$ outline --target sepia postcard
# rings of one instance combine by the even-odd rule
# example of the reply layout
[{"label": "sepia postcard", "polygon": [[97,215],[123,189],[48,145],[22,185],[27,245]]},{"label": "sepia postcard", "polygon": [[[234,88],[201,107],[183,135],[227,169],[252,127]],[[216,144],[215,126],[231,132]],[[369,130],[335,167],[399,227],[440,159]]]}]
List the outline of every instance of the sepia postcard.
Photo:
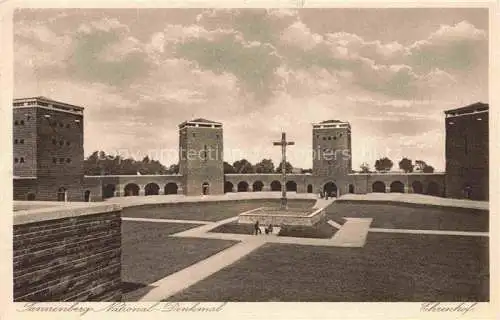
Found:
[{"label": "sepia postcard", "polygon": [[213,2],[125,1],[85,2],[6,1],[1,4],[1,111],[2,237],[2,319],[162,318],[272,319],[499,319],[498,297],[498,126],[498,11],[496,1],[424,3],[398,2]]}]

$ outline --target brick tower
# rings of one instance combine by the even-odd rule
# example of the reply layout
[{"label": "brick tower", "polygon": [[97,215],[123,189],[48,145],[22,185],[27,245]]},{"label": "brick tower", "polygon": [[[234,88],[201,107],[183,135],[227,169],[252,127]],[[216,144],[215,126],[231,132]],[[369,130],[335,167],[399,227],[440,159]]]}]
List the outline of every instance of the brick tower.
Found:
[{"label": "brick tower", "polygon": [[13,105],[13,146],[14,200],[41,200],[82,201],[85,197],[83,188],[84,180],[83,162],[84,158],[83,141],[83,108],[43,97],[15,99]]},{"label": "brick tower", "polygon": [[179,173],[183,175],[184,193],[188,195],[219,194],[224,194],[223,148],[223,129],[221,123],[216,122],[204,119],[195,119],[193,120],[184,122],[179,125]]},{"label": "brick tower", "polygon": [[313,143],[313,175],[318,176],[333,177],[344,176],[351,172],[351,128],[349,123],[336,120],[328,120],[319,123],[313,124]]},{"label": "brick tower", "polygon": [[474,104],[460,108],[445,111],[446,119],[446,196],[456,198],[467,198],[477,200],[488,200],[489,196],[489,106],[488,104],[478,102]]}]

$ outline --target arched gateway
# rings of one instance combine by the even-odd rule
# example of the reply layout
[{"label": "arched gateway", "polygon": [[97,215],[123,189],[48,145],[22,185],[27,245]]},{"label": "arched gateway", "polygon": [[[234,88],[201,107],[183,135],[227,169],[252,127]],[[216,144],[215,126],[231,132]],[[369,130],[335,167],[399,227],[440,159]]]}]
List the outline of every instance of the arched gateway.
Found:
[{"label": "arched gateway", "polygon": [[332,197],[336,197],[338,193],[338,189],[335,183],[333,182],[329,182],[324,185],[323,190],[327,195]]}]

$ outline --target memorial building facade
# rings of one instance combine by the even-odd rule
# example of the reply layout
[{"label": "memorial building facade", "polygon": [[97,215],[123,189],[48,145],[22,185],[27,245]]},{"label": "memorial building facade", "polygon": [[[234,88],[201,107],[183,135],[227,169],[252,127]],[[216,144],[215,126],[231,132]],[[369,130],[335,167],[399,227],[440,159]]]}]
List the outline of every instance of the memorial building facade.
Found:
[{"label": "memorial building facade", "polygon": [[[179,142],[179,174],[169,175],[158,175],[84,176],[83,164],[84,158],[83,141],[84,137],[83,118],[84,108],[42,97],[14,99],[13,112],[14,118],[13,134],[14,200],[91,201],[96,201],[115,196],[132,196],[170,194],[199,195],[223,194],[229,192],[281,191],[281,174],[224,174],[223,155],[223,123],[200,118],[183,122],[178,126]],[[437,196],[483,200],[488,199],[488,105],[478,103],[467,107],[446,111],[446,173],[404,173],[398,172],[376,173],[353,173],[351,159],[351,127],[348,122],[337,120],[326,120],[312,125],[312,149],[313,165],[311,174],[288,173],[285,187],[288,192],[311,193],[326,192],[334,196],[350,193],[390,192],[427,194]]]}]

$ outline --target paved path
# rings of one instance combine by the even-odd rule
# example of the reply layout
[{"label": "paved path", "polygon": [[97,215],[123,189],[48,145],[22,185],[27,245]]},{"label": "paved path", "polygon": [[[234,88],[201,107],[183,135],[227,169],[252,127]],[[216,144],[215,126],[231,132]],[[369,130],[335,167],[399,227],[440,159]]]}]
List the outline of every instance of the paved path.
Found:
[{"label": "paved path", "polygon": [[317,199],[315,204],[313,207],[313,209],[316,209],[325,208],[331,205],[335,200],[335,198],[329,198],[328,200],[319,198],[321,199]]},{"label": "paved path", "polygon": [[469,236],[476,236],[489,237],[489,232],[480,232],[458,231],[436,230],[425,230],[403,229],[395,229],[375,228],[371,228],[367,231],[371,232],[388,233],[394,233],[417,234],[423,234],[446,235]]},{"label": "paved path", "polygon": [[[135,206],[139,205],[150,204],[175,203],[207,202],[222,201],[247,200],[256,200],[260,199],[264,200],[269,199],[281,199],[281,192],[242,192],[238,193],[228,193],[221,195],[202,195],[198,196],[172,195],[137,196],[119,197],[115,197],[104,200],[106,202],[118,204],[123,207]],[[292,200],[294,199],[309,200],[315,200],[319,197],[315,194],[305,193],[287,192],[287,197]]]},{"label": "paved path", "polygon": [[373,201],[390,201],[407,203],[431,205],[436,206],[455,207],[475,209],[485,210],[489,210],[489,202],[485,201],[478,201],[459,199],[445,198],[426,195],[416,194],[386,193],[369,193],[367,194],[347,194],[340,197],[339,200]]},{"label": "paved path", "polygon": [[127,221],[149,222],[166,223],[170,223],[191,224],[201,224],[205,225],[207,224],[211,224],[211,222],[209,221],[189,220],[167,219],[163,219],[145,218],[122,217],[121,219]]},{"label": "paved path", "polygon": [[261,246],[266,242],[263,239],[255,236],[253,239],[235,245],[212,256],[193,265],[157,281],[152,284],[155,288],[138,300],[142,302],[147,301],[159,301],[164,300],[173,295],[193,285],[235,262]]},{"label": "paved path", "polygon": [[347,247],[362,247],[365,245],[366,239],[370,224],[372,223],[373,218],[344,218],[347,220],[335,234],[332,239],[332,241],[336,246]]},{"label": "paved path", "polygon": [[196,237],[196,236],[204,234],[217,227],[221,225],[229,223],[237,220],[238,216],[228,218],[215,222],[211,222],[202,226],[201,226],[184,231],[178,233],[171,236],[184,237]]},{"label": "paved path", "polygon": [[339,229],[343,226],[341,225],[336,222],[332,220],[328,220],[327,223],[333,227],[337,229]]}]

